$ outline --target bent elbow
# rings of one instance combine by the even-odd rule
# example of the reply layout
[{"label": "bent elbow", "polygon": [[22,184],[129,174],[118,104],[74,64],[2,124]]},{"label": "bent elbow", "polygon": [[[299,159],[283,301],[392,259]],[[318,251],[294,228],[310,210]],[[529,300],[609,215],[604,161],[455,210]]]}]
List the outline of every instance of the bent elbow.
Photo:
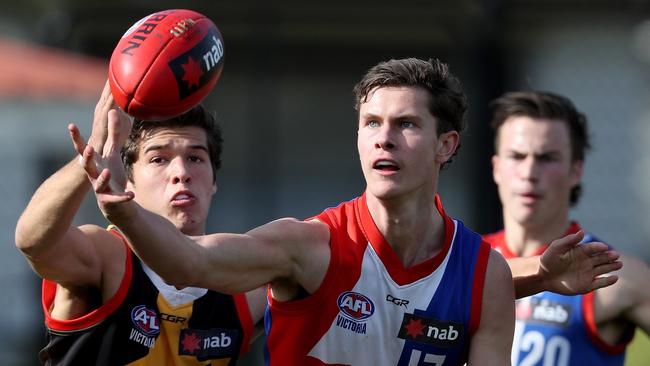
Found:
[{"label": "bent elbow", "polygon": [[17,225],[15,233],[15,244],[16,248],[22,252],[26,256],[30,256],[34,250],[35,247],[37,247],[36,243],[32,235],[29,235],[30,231],[26,228],[19,222]]}]

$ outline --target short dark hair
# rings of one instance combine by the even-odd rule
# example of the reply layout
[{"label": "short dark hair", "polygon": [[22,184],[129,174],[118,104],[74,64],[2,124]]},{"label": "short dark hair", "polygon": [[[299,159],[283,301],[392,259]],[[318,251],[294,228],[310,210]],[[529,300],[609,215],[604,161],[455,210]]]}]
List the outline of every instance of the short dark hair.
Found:
[{"label": "short dark hair", "polygon": [[[415,58],[407,58],[405,59],[393,59],[380,63],[368,70],[360,82],[354,87],[355,109],[359,110],[360,105],[367,100],[369,93],[377,87],[400,86],[410,86],[421,87],[430,93],[429,111],[436,118],[438,135],[453,130],[461,133],[466,127],[465,115],[468,107],[467,97],[463,91],[461,83],[449,70],[448,65],[437,59],[431,59],[427,61]],[[455,155],[460,147],[460,145],[454,154]]]},{"label": "short dark hair", "polygon": [[[495,134],[495,149],[498,149],[499,130],[506,120],[514,116],[525,116],[536,119],[548,119],[561,121],[567,124],[570,133],[571,155],[571,162],[584,161],[586,153],[591,147],[586,116],[582,112],[578,111],[572,102],[566,96],[544,91],[519,91],[506,93],[493,101],[490,105],[492,112],[491,126]],[[582,192],[581,183],[572,188],[570,199],[571,205],[575,205],[578,201]]]},{"label": "short dark hair", "polygon": [[195,126],[204,129],[206,133],[209,157],[212,168],[213,182],[216,182],[216,172],[221,168],[221,157],[223,141],[221,129],[217,123],[214,115],[206,111],[202,105],[198,105],[189,111],[178,116],[169,119],[157,121],[150,121],[135,119],[130,134],[126,143],[121,152],[123,163],[125,167],[128,179],[133,183],[133,175],[132,166],[137,161],[140,147],[143,140],[159,129],[163,129]]}]

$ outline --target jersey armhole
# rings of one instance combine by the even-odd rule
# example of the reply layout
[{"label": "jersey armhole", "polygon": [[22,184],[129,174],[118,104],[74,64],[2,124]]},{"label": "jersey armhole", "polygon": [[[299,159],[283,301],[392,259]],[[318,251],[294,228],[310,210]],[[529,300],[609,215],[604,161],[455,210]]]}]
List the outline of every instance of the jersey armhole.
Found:
[{"label": "jersey armhole", "polygon": [[[270,285],[267,292],[268,306],[274,310],[288,313],[295,312],[317,311],[322,304],[322,300],[325,299],[333,284],[336,279],[340,260],[339,255],[339,249],[334,243],[335,230],[330,222],[324,221],[322,215],[309,220],[315,219],[328,226],[330,234],[329,247],[330,245],[330,258],[327,269],[322,282],[316,291],[303,298],[297,300],[283,301],[275,300],[272,295],[272,289]],[[333,219],[330,216],[328,221]],[[327,212],[328,216],[331,213]]]},{"label": "jersey armhole", "polygon": [[624,353],[627,346],[632,340],[634,336],[634,329],[626,330],[626,332],[623,336],[621,342],[615,345],[612,345],[600,337],[595,320],[594,301],[595,292],[592,291],[582,296],[582,311],[584,319],[585,329],[589,339],[597,348],[606,353],[613,355]]},{"label": "jersey armhole", "polygon": [[125,267],[124,273],[117,292],[105,303],[99,307],[80,317],[66,320],[53,318],[50,311],[53,304],[57,289],[57,283],[44,279],[42,282],[42,307],[45,317],[45,323],[48,328],[52,330],[65,331],[75,331],[89,328],[99,323],[115,311],[124,301],[129,290],[132,277],[132,253],[125,240],[117,231],[109,230],[110,233],[117,236],[123,244],[126,252]]},{"label": "jersey armhole", "polygon": [[253,324],[249,306],[245,293],[241,294],[233,295],[233,300],[234,300],[242,330],[242,341],[240,349],[240,356],[247,352],[249,349],[253,331],[254,324]]},{"label": "jersey armhole", "polygon": [[474,271],[474,278],[472,284],[472,291],[469,330],[470,337],[474,335],[480,324],[483,298],[483,294],[487,267],[491,246],[483,240],[480,244]]}]

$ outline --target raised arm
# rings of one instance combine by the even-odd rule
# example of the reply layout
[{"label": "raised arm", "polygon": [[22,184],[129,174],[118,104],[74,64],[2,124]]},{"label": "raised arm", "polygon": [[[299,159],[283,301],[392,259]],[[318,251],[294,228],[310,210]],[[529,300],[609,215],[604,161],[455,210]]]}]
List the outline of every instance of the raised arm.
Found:
[{"label": "raised arm", "polygon": [[522,298],[543,291],[550,291],[567,295],[572,295],[584,293],[614,284],[618,279],[617,275],[603,276],[621,268],[623,264],[619,260],[619,254],[609,248],[606,244],[598,242],[585,243],[578,245],[585,234],[581,231],[553,241],[543,255],[530,257],[514,258],[507,260],[513,275],[515,286],[516,298]]},{"label": "raised arm", "polygon": [[[24,255],[36,273],[42,277],[61,283],[77,286],[98,285],[101,280],[101,264],[97,253],[98,243],[104,240],[113,241],[113,237],[102,229],[92,226],[75,227],[71,224],[84,197],[91,186],[88,182],[83,169],[81,169],[75,159],[47,179],[36,191],[17,223],[15,235],[15,244]],[[107,83],[95,108],[93,127],[90,141],[101,149],[107,132],[106,123],[107,114],[113,102]],[[78,129],[72,125],[69,127],[71,135],[79,135]]]},{"label": "raised arm", "polygon": [[[243,234],[215,234],[191,238],[184,235],[169,220],[145,209],[133,200],[135,194],[125,191],[124,171],[119,152],[128,134],[119,132],[122,128],[111,123],[103,156],[95,155],[91,146],[85,148],[81,161],[94,188],[98,204],[107,219],[121,229],[135,253],[167,282],[177,286],[192,286],[208,288],[227,293],[237,293],[250,290],[270,282],[295,285],[278,286],[279,291],[300,285],[308,291],[313,291],[319,286],[329,263],[329,231],[327,226],[317,221],[304,222],[293,219],[281,219],[262,226]],[[75,146],[83,146],[82,141],[75,141]],[[320,255],[315,256],[313,251],[322,251]]]},{"label": "raised arm", "polygon": [[512,340],[513,339],[515,318],[514,293],[512,282],[512,276],[505,260],[501,255],[492,250],[490,256],[486,273],[482,302],[480,324],[471,341],[468,365],[497,366],[510,365]]},{"label": "raised arm", "polygon": [[[310,292],[315,291],[323,277],[329,261],[328,241],[329,233],[326,226],[316,221],[304,222],[293,219],[281,219],[256,228],[245,234],[212,234],[192,239],[183,235],[172,225],[163,218],[141,209],[136,212],[113,220],[123,230],[136,253],[168,282],[178,286],[194,286],[210,288],[225,293],[236,293],[250,290],[269,283],[295,281]],[[322,251],[317,263],[311,266],[309,261],[312,256],[306,255],[309,250]],[[322,268],[322,272],[315,269]]]}]

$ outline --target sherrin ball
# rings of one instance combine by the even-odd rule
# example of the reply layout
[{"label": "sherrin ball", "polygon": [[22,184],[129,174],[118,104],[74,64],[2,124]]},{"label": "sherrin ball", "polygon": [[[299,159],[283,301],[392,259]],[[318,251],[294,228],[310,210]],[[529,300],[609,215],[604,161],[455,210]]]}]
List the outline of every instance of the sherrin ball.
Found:
[{"label": "sherrin ball", "polygon": [[194,11],[181,9],[161,11],[148,15],[131,26],[122,37],[113,51],[109,65],[109,82],[114,101],[127,113],[137,118],[147,120],[159,120],[171,118],[189,110],[198,104],[212,91],[222,72],[224,59],[224,43],[220,32],[213,22],[206,16]]}]

